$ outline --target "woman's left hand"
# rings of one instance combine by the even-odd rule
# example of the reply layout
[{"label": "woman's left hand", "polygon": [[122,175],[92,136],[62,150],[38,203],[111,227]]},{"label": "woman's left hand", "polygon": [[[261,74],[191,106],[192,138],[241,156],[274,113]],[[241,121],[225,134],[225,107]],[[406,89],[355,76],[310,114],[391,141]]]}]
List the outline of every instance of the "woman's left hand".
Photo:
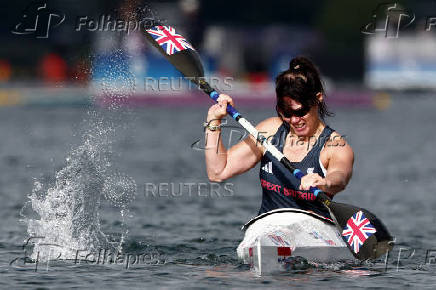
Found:
[{"label": "woman's left hand", "polygon": [[302,177],[301,182],[299,189],[302,190],[310,190],[310,187],[317,187],[323,190],[323,189],[319,187],[324,187],[328,186],[327,180],[316,173],[310,173],[312,174],[308,174]]}]

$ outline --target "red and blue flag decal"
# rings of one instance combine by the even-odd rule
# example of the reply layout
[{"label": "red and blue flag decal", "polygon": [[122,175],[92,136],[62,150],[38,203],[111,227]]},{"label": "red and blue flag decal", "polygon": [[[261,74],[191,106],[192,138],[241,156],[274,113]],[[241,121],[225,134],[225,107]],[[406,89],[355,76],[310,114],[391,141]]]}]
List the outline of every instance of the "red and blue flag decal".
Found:
[{"label": "red and blue flag decal", "polygon": [[189,49],[194,49],[189,42],[187,42],[185,38],[179,34],[176,33],[174,28],[170,26],[155,26],[152,28],[146,30],[158,44],[162,47],[166,54],[171,55],[182,50]]},{"label": "red and blue flag decal", "polygon": [[364,243],[370,236],[376,233],[376,229],[365,216],[362,211],[359,211],[353,215],[347,222],[346,226],[342,232],[342,236],[351,247],[356,255]]}]

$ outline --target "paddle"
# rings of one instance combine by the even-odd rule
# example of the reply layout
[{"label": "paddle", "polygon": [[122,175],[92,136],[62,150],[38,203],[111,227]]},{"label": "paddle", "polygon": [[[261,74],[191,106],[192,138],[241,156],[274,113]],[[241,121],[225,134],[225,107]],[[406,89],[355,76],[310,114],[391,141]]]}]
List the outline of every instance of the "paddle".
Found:
[{"label": "paddle", "polygon": [[[316,201],[322,203],[329,211],[333,219],[348,247],[354,256],[361,260],[374,259],[392,249],[394,243],[393,239],[381,221],[373,214],[365,209],[341,203],[333,202],[324,192],[313,186],[310,190],[316,198]],[[207,94],[216,102],[220,94],[210,86],[204,79],[204,70],[198,54],[188,42],[170,26],[162,26],[156,24],[146,30],[146,37],[160,52],[173,65],[186,77],[195,83]],[[227,109],[228,114],[234,119],[256,139],[269,152],[296,177],[300,179],[304,176],[303,172],[291,165],[291,163],[274,145],[270,144],[266,137],[260,134],[252,124],[244,118],[241,115],[234,107],[228,104]]]}]

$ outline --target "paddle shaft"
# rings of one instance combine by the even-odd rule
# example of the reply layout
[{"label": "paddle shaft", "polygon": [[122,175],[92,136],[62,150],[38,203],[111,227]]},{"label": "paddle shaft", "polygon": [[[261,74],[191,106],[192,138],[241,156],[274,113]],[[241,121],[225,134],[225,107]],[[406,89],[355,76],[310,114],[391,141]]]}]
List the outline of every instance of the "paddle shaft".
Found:
[{"label": "paddle shaft", "polygon": [[[284,154],[278,150],[275,146],[270,143],[267,138],[260,133],[258,131],[249,121],[242,117],[242,115],[231,105],[227,103],[227,113],[245,129],[251,135],[268,151],[278,160],[289,170],[291,171],[294,176],[300,180],[305,174],[300,170],[294,167]],[[210,98],[217,102],[219,95],[219,93],[210,86],[203,78],[198,81],[200,87],[204,92],[210,96]],[[316,200],[322,203],[328,207],[331,203],[331,199],[321,190],[316,187],[310,187],[310,192],[313,193],[316,198]]]}]

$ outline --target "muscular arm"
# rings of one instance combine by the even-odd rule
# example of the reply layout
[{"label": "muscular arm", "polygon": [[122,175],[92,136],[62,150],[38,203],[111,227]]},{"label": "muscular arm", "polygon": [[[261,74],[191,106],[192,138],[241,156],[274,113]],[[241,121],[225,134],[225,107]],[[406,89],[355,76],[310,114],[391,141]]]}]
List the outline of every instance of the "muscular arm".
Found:
[{"label": "muscular arm", "polygon": [[320,189],[333,195],[345,189],[352,175],[354,159],[354,154],[352,149],[350,145],[343,140],[342,141],[334,142],[330,145],[331,147],[327,149],[328,151],[329,158],[326,177],[325,178],[325,185],[320,185],[319,187]]},{"label": "muscular arm", "polygon": [[[224,146],[220,137],[220,132],[216,131],[212,132],[206,129],[206,145],[205,155],[207,172],[209,180],[216,182],[220,182],[224,180],[245,172],[254,167],[260,160],[263,154],[263,146],[251,136],[249,136],[242,141],[227,150]],[[272,124],[273,117],[262,122],[256,127],[259,132],[265,132],[266,136],[276,125]]]},{"label": "muscular arm", "polygon": [[[322,177],[315,173],[304,176],[301,181],[300,189],[305,190],[309,190],[311,186],[315,186],[332,196],[345,189],[352,175],[354,159],[354,154],[350,145],[341,137],[332,141],[328,141],[325,146],[323,154],[326,156],[327,164],[324,164],[327,170],[325,178]],[[335,134],[335,135],[340,137],[339,135]]]},{"label": "muscular arm", "polygon": [[205,153],[207,173],[210,181],[220,182],[241,173],[245,172],[255,166],[262,156],[261,150],[257,147],[255,142],[251,136],[233,146],[228,151],[223,145],[221,139],[219,136],[220,132],[209,132],[207,129],[206,134],[206,140],[207,144]]}]

